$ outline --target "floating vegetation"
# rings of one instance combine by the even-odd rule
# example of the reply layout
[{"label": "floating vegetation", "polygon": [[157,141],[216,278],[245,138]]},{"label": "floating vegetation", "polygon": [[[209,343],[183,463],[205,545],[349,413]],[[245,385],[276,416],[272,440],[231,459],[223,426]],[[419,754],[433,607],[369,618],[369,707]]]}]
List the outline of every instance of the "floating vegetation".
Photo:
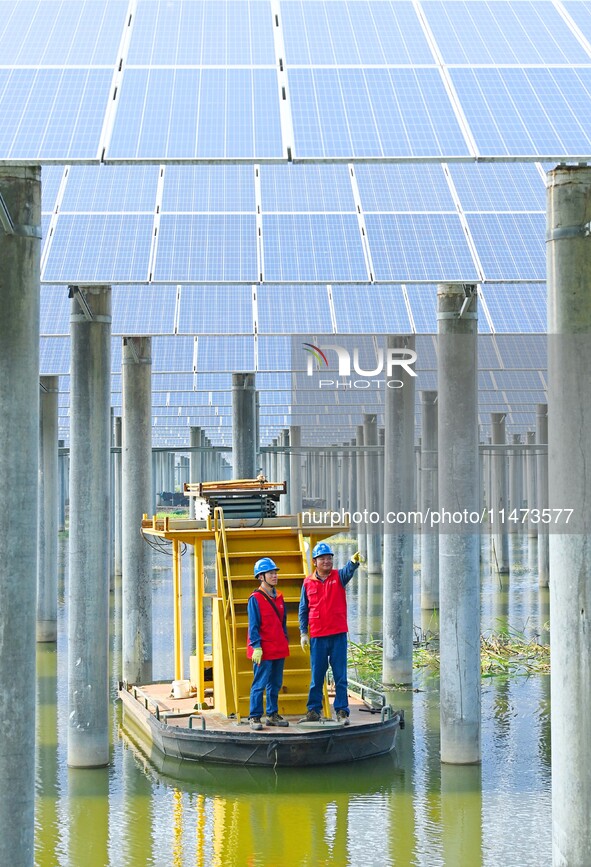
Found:
[{"label": "floating vegetation", "polygon": [[[500,633],[481,636],[481,677],[509,676],[527,676],[535,674],[548,674],[550,670],[550,647],[539,643],[537,637],[528,639],[522,634],[509,629]],[[357,679],[372,686],[381,686],[383,645],[381,641],[373,640],[363,645],[349,641],[349,667],[356,675]],[[415,643],[413,654],[413,666],[417,669],[424,669],[432,673],[438,673],[440,664],[438,642],[438,636],[429,633],[420,637]],[[548,631],[548,624],[544,624],[544,630]]]}]

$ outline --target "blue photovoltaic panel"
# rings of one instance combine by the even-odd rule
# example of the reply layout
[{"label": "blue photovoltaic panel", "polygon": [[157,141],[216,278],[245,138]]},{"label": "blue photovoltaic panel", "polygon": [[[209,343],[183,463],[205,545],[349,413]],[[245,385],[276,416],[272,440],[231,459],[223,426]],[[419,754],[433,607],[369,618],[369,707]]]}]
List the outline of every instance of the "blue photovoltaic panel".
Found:
[{"label": "blue photovoltaic panel", "polygon": [[54,159],[71,160],[96,158],[113,70],[93,69],[0,69],[0,157],[6,159],[34,160],[39,159]]},{"label": "blue photovoltaic panel", "polygon": [[558,156],[567,154],[582,155],[591,153],[591,132],[585,119],[591,115],[591,68],[518,69],[503,68],[499,69],[451,69],[450,73],[481,155],[510,155],[520,156],[537,155]]},{"label": "blue photovoltaic panel", "polygon": [[257,266],[256,223],[254,215],[215,214],[211,215],[171,215],[163,214],[161,219],[156,264],[152,279],[163,282],[256,282],[259,277]]},{"label": "blue photovoltaic panel", "polygon": [[421,4],[443,59],[447,64],[562,64],[589,63],[590,59],[557,10],[551,2],[464,2],[424,0]]},{"label": "blue photovoltaic panel", "polygon": [[40,352],[39,365],[39,370],[41,375],[64,375],[69,373],[70,363],[70,342],[69,338],[63,337],[41,337],[39,345]]},{"label": "blue photovoltaic panel", "polygon": [[509,163],[450,164],[448,167],[462,207],[465,212],[476,211],[546,211],[546,190],[545,185],[535,165],[528,163],[522,164],[513,162]]},{"label": "blue photovoltaic panel", "polygon": [[547,345],[548,339],[546,334],[522,334],[517,337],[513,335],[497,335],[495,339],[506,369],[528,369],[545,371],[547,367]]},{"label": "blue photovoltaic panel", "polygon": [[265,371],[290,371],[292,368],[291,350],[292,342],[289,336],[264,336],[258,339],[258,370]]},{"label": "blue photovoltaic panel", "polygon": [[281,333],[286,334],[308,333],[315,329],[324,332],[331,332],[332,326],[327,289],[324,285],[312,286],[275,286],[262,284],[257,287],[258,317],[258,333],[263,334]]},{"label": "blue photovoltaic panel", "polygon": [[147,280],[154,217],[134,214],[106,215],[62,214],[58,220],[49,255],[42,277],[44,282],[99,283],[123,282],[138,283]]},{"label": "blue photovoltaic panel", "polygon": [[456,207],[442,169],[440,165],[423,164],[419,165],[406,164],[359,164],[355,166],[355,171],[363,212],[377,212],[456,211]]},{"label": "blue photovoltaic panel", "polygon": [[117,59],[117,52],[124,28],[128,3],[121,0],[80,0],[76,3],[47,0],[32,2],[0,2],[0,56],[2,65],[11,66],[53,65],[62,67],[75,65],[88,66],[107,65],[112,67]]},{"label": "blue photovoltaic panel", "polygon": [[410,323],[401,287],[384,285],[363,287],[333,285],[332,291],[337,329],[337,334],[374,333],[397,334],[395,333],[411,333]]},{"label": "blue photovoltaic panel", "polygon": [[181,287],[179,320],[178,329],[179,333],[201,334],[253,334],[252,294],[250,287],[242,286],[204,286],[194,287],[185,286]]},{"label": "blue photovoltaic panel", "polygon": [[585,38],[591,42],[591,8],[587,3],[575,2],[571,2],[567,0],[561,4],[566,10],[571,19],[573,20]]},{"label": "blue photovoltaic panel", "polygon": [[298,282],[363,281],[367,281],[368,275],[364,259],[360,232],[356,216],[346,214],[312,215],[263,215],[264,270],[266,282]]},{"label": "blue photovoltaic panel", "polygon": [[398,282],[414,281],[421,282],[464,280],[477,280],[477,273],[458,215],[436,214],[367,214],[365,218],[369,246],[374,268],[374,278],[379,281]]},{"label": "blue photovoltaic panel", "polygon": [[[292,381],[291,373],[287,372],[258,372],[256,379],[256,387],[262,391],[288,391],[291,389]],[[262,402],[262,394],[261,399]]]},{"label": "blue photovoltaic panel", "polygon": [[289,79],[296,154],[299,158],[326,157],[392,157],[468,155],[469,151],[453,111],[438,70],[434,69],[295,69],[290,71]]},{"label": "blue photovoltaic panel", "polygon": [[170,165],[165,167],[163,196],[161,208],[162,212],[248,212],[254,214],[256,209],[254,169],[252,165],[214,165],[184,166]]},{"label": "blue photovoltaic panel", "polygon": [[208,373],[198,372],[195,376],[195,389],[203,391],[214,391],[218,390],[231,391],[231,375],[227,373]]},{"label": "blue photovoltaic panel", "polygon": [[497,388],[509,391],[513,389],[519,389],[525,391],[535,391],[543,389],[543,383],[538,370],[512,370],[508,371],[495,371],[494,378]]},{"label": "blue photovoltaic panel", "polygon": [[[193,337],[185,336],[162,336],[153,338],[152,345],[152,355],[153,359],[152,366],[154,373],[185,373],[193,371],[194,365],[194,352],[195,342]],[[179,380],[179,385],[175,385],[175,378],[171,378],[171,390],[186,390]]]},{"label": "blue photovoltaic panel", "polygon": [[68,297],[68,289],[63,285],[54,286],[45,284],[41,286],[40,299],[40,335],[70,335],[70,318],[71,302]]},{"label": "blue photovoltaic panel", "polygon": [[224,69],[127,69],[124,75],[111,143],[106,157],[110,159],[183,159],[214,158],[218,159],[279,157],[283,156],[279,112],[279,97],[276,70]]},{"label": "blue photovoltaic panel", "polygon": [[[430,334],[437,334],[438,330],[437,315],[437,289],[436,285],[425,286],[408,284],[406,288],[414,322],[417,333]],[[479,312],[478,327],[479,333],[489,333],[490,329],[484,315]]]},{"label": "blue photovoltaic panel", "polygon": [[347,65],[394,64],[398,65],[433,64],[434,59],[411,2],[293,2],[281,2],[281,11],[286,57],[288,65]]},{"label": "blue photovoltaic panel", "polygon": [[193,389],[194,375],[191,373],[163,373],[153,372],[152,377],[152,392],[156,392],[171,393],[171,399],[174,400],[174,393],[178,391],[187,391]]},{"label": "blue photovoltaic panel", "polygon": [[324,164],[320,165],[304,164],[270,165],[265,164],[260,167],[261,199],[263,212],[346,212],[355,213],[356,209],[353,193],[349,168],[345,165]]},{"label": "blue photovoltaic panel", "polygon": [[547,327],[546,312],[546,300],[547,292],[545,284],[533,284],[521,283],[517,285],[485,284],[482,289],[496,332],[511,332],[522,333],[527,332],[544,333]]},{"label": "blue photovoltaic panel", "polygon": [[112,291],[112,333],[124,336],[169,334],[173,334],[176,297],[176,287],[168,286],[115,286]]},{"label": "blue photovoltaic panel", "polygon": [[70,169],[61,205],[60,212],[101,212],[105,213],[128,212],[143,212],[154,213],[155,209],[158,178],[160,169],[157,165],[117,166],[93,165],[91,166],[74,166]]},{"label": "blue photovoltaic panel", "polygon": [[535,214],[468,214],[466,218],[484,273],[484,278],[489,281],[500,280],[544,280],[546,272],[546,253],[545,246],[546,218],[544,213]]},{"label": "blue photovoltaic panel", "polygon": [[41,180],[42,186],[42,213],[52,213],[54,210],[56,199],[64,172],[63,166],[58,166],[47,165],[42,168]]},{"label": "blue photovoltaic panel", "polygon": [[225,337],[200,337],[198,341],[198,370],[202,371],[235,372],[251,372],[255,371],[254,348],[254,337]]},{"label": "blue photovoltaic panel", "polygon": [[259,0],[226,0],[182,2],[178,0],[163,0],[159,2],[140,0],[137,6],[128,58],[129,65],[210,65],[225,66],[276,65],[273,35],[273,19],[270,3]]}]

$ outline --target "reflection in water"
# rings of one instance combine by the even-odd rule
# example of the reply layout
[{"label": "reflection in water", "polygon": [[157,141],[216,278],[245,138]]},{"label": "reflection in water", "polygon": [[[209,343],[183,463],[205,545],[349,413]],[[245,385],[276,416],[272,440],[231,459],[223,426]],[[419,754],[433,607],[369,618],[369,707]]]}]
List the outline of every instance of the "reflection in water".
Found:
[{"label": "reflection in water", "polygon": [[[277,865],[364,865],[384,867],[502,867],[509,864],[531,867],[551,862],[549,677],[482,680],[482,768],[442,766],[439,757],[439,684],[436,676],[417,671],[413,691],[392,691],[391,703],[405,710],[407,726],[398,736],[396,751],[378,760],[320,769],[227,768],[186,763],[151,751],[133,728],[122,725],[120,704],[112,703],[113,761],[109,769],[66,769],[67,682],[64,593],[60,595],[58,645],[38,646],[36,867],[234,867]],[[529,625],[538,632],[548,617],[548,590],[537,590],[537,577],[521,566],[527,558],[528,537],[516,537],[511,546],[511,574],[501,595],[485,555],[482,564],[482,630],[492,630],[495,616],[506,617],[509,626]],[[172,617],[170,557],[154,555],[154,672],[160,678],[170,678]],[[354,633],[360,623],[367,625],[368,585],[361,574],[349,589],[352,640],[369,640]],[[420,595],[416,592],[415,624],[424,631],[437,632],[437,614],[420,612]],[[112,696],[120,667],[120,629],[112,622]],[[191,650],[191,625],[187,617],[185,637],[186,656]],[[120,609],[117,583],[112,594],[112,611]],[[182,572],[189,581],[190,568]]]}]

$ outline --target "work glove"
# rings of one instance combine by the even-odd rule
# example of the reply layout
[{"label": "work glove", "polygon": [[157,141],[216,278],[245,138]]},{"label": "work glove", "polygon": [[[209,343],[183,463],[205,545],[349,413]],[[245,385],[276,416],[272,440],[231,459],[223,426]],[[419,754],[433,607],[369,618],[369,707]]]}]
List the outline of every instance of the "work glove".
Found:
[{"label": "work glove", "polygon": [[300,642],[302,650],[306,653],[310,652],[309,651],[310,640],[308,635],[304,633],[304,634],[301,635]]},{"label": "work glove", "polygon": [[253,663],[260,666],[263,656],[262,647],[254,648],[252,658]]},{"label": "work glove", "polygon": [[362,554],[358,551],[351,556],[351,561],[354,563],[358,563],[360,564],[366,561]]}]

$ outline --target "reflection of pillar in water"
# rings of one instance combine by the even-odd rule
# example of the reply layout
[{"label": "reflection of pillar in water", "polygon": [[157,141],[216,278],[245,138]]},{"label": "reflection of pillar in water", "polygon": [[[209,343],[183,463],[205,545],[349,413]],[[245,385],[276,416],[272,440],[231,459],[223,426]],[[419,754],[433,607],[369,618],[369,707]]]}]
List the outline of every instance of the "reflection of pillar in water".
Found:
[{"label": "reflection of pillar in water", "polygon": [[441,791],[442,833],[444,860],[445,865],[467,865],[478,867],[482,864],[482,783],[480,766],[458,766],[441,764]]},{"label": "reflection of pillar in water", "polygon": [[[382,574],[367,574],[367,629],[370,636],[373,640],[381,640],[383,632],[383,578]],[[359,574],[359,569],[356,578],[363,582],[364,576]]]},{"label": "reflection of pillar in water", "polygon": [[499,632],[505,630],[508,624],[510,576],[508,574],[504,575],[499,572],[494,571],[489,575],[492,582],[492,600],[493,632]]},{"label": "reflection of pillar in water", "polygon": [[[536,438],[538,445],[538,450],[536,459],[538,484],[538,506],[541,517],[545,518],[548,507],[548,454],[547,450],[548,432],[548,408],[546,404],[537,404],[537,419]],[[549,526],[541,520],[538,526],[538,581],[541,587],[547,587],[549,583]]]},{"label": "reflection of pillar in water", "polygon": [[58,809],[60,791],[58,781],[57,742],[57,651],[55,645],[42,644],[37,651],[37,701],[36,730],[36,778],[37,782],[36,797],[36,862],[40,864],[59,864],[58,849],[60,843]]},{"label": "reflection of pillar in water", "polygon": [[538,606],[539,618],[538,622],[539,636],[539,643],[546,646],[548,645],[550,640],[549,633],[550,603],[550,592],[548,587],[539,587],[539,602]]},{"label": "reflection of pillar in water", "polygon": [[[108,768],[69,768],[68,773],[68,804],[69,812],[68,835],[68,865],[84,865],[90,863],[88,853],[92,852],[93,863],[100,865],[110,864],[109,853],[109,778],[110,772]],[[145,845],[145,825],[137,823],[143,829],[142,840]]]},{"label": "reflection of pillar in water", "polygon": [[358,620],[357,629],[360,643],[366,642],[369,638],[369,629],[367,617],[368,603],[368,577],[365,567],[361,566],[357,571],[357,575],[352,580],[357,582],[358,592],[357,610],[358,614]]},{"label": "reflection of pillar in water", "polygon": [[402,773],[402,780],[390,794],[390,801],[388,839],[388,848],[384,862],[401,867],[417,863],[416,808],[415,781],[415,755],[413,745],[413,729],[414,725],[413,706],[413,692],[409,691],[386,691],[387,701],[397,709],[403,709],[405,714],[405,729],[397,733],[395,748],[398,768]]},{"label": "reflection of pillar in water", "polygon": [[[125,742],[121,757],[122,779],[123,785],[122,812],[123,832],[120,837],[123,848],[118,857],[119,863],[131,865],[135,863],[149,864],[158,863],[158,858],[154,859],[152,830],[155,817],[153,807],[153,782],[148,774],[138,767],[134,750]],[[97,860],[97,864],[103,863]]]}]

